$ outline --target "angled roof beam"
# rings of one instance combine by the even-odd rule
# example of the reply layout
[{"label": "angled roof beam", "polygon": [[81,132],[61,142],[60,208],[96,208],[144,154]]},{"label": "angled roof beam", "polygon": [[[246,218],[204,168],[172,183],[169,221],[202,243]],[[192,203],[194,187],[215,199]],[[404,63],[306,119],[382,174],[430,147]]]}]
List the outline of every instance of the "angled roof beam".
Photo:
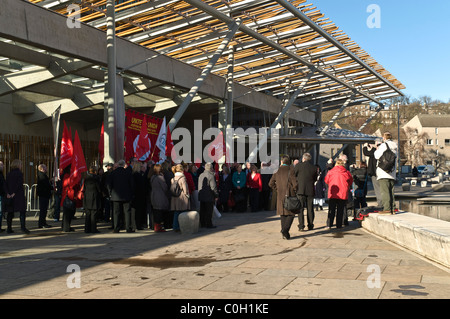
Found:
[{"label": "angled roof beam", "polygon": [[[383,103],[374,97],[364,92],[358,90],[352,85],[338,78],[329,72],[324,70],[321,68],[316,66],[310,61],[297,55],[297,54],[276,43],[272,41],[266,37],[251,29],[244,25],[241,25],[239,29],[242,32],[262,42],[262,43],[280,51],[289,57],[311,68],[315,68],[317,72],[328,77],[332,79],[353,91],[364,96],[369,99],[378,104]],[[203,2],[199,0],[183,0],[186,2],[196,7],[218,19],[219,19],[225,23],[231,23],[233,19],[222,13],[214,8]]]},{"label": "angled roof beam", "polygon": [[300,19],[323,37],[325,38],[347,55],[349,56],[355,61],[368,70],[374,75],[387,84],[399,94],[402,96],[404,95],[400,90],[378,73],[357,56],[351,52],[348,48],[338,41],[310,19],[309,19],[307,15],[293,5],[289,1],[283,0],[273,0],[290,12],[296,17]]}]

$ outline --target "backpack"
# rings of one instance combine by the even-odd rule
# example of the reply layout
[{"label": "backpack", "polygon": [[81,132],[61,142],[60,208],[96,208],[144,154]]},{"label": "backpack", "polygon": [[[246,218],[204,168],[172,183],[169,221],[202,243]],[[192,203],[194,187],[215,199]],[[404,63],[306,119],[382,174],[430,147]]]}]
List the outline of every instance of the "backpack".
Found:
[{"label": "backpack", "polygon": [[179,197],[181,195],[182,191],[182,189],[178,182],[183,177],[181,177],[177,179],[174,178],[172,183],[171,184],[170,189],[170,193],[172,197]]},{"label": "backpack", "polygon": [[385,143],[387,148],[378,161],[378,167],[384,170],[385,172],[390,173],[394,170],[396,161],[396,155],[390,148],[388,144],[389,143]]}]

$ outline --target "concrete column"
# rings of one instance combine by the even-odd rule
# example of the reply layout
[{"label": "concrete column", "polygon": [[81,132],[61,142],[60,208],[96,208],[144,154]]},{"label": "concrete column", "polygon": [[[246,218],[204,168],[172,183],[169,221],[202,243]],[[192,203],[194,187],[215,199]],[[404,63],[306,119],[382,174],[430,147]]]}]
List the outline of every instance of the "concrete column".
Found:
[{"label": "concrete column", "polygon": [[123,82],[120,76],[117,75],[116,39],[115,38],[115,0],[107,0],[106,8],[107,10],[107,49],[107,62],[108,68],[105,81],[105,93],[104,132],[104,143],[105,147],[104,154],[104,163],[115,162],[123,158],[124,151],[125,111],[123,100]]}]

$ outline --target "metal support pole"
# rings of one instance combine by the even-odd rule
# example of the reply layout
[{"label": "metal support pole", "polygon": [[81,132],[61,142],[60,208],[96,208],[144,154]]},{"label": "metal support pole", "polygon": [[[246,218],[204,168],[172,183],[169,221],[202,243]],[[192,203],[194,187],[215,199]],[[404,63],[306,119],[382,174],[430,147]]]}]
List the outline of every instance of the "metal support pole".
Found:
[{"label": "metal support pole", "polygon": [[303,90],[306,85],[314,73],[313,68],[303,80],[302,80],[297,89],[290,97],[286,104],[276,118],[272,124],[269,129],[260,139],[258,144],[256,148],[251,152],[247,161],[248,162],[252,163],[255,159],[257,155],[258,150],[267,143],[268,138],[271,133],[271,129],[274,129],[280,122],[293,104],[297,97]]},{"label": "metal support pole", "polygon": [[209,62],[202,71],[200,76],[195,83],[182,103],[178,108],[176,112],[168,124],[171,131],[173,130],[184,113],[201,86],[224,51],[235,34],[238,30],[241,24],[241,20],[237,19],[230,27],[230,30],[224,39],[221,43],[212,57]]},{"label": "metal support pole", "polygon": [[355,93],[352,93],[352,94],[341,107],[338,111],[328,123],[325,127],[320,134],[320,136],[323,136],[330,128],[344,110],[348,105],[354,98],[355,97]]},{"label": "metal support pole", "polygon": [[115,33],[115,0],[107,0],[106,9],[107,33],[106,31],[107,41],[107,62],[108,66],[105,87],[105,101],[104,124],[104,163],[113,162],[119,159],[116,156],[116,109],[116,56]]}]

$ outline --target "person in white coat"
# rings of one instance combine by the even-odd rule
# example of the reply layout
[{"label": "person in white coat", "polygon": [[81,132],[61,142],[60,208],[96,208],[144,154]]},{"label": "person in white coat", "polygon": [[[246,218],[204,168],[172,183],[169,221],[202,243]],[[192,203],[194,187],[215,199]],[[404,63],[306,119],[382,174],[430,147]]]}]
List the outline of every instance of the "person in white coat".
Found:
[{"label": "person in white coat", "polygon": [[[387,172],[381,168],[377,166],[376,175],[379,182],[381,197],[383,205],[383,211],[380,212],[380,214],[395,214],[395,208],[394,187],[396,179],[397,163],[396,159],[394,168],[391,172]],[[398,159],[398,145],[392,139],[391,133],[385,132],[383,135],[383,142],[377,149],[374,154],[375,159],[379,160],[385,151],[387,150],[387,146],[395,153]]]}]

